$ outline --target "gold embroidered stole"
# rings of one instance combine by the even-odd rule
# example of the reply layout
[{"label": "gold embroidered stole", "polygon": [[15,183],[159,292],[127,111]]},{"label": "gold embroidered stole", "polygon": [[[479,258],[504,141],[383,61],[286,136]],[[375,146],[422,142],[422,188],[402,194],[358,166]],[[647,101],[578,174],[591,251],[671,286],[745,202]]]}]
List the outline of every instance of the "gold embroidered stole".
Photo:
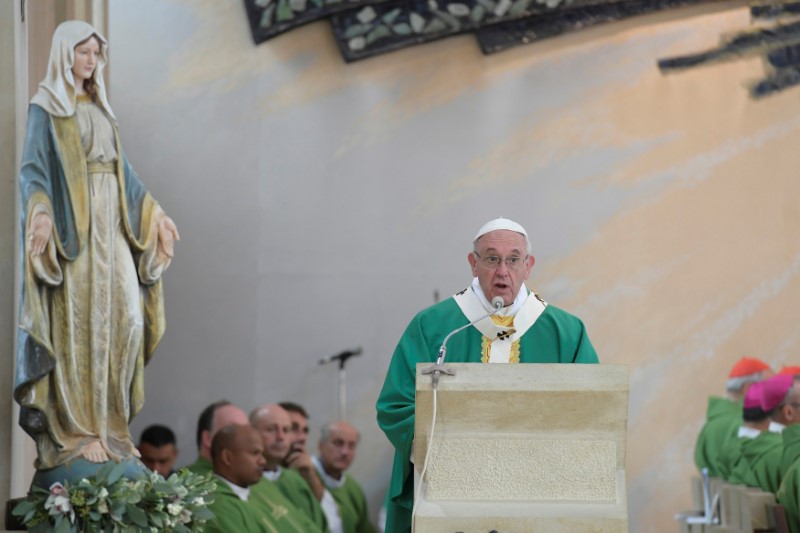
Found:
[{"label": "gold embroidered stole", "polygon": [[[520,339],[536,321],[546,307],[547,303],[541,300],[533,293],[529,293],[525,301],[514,316],[491,317],[480,320],[473,326],[482,333],[481,361],[491,363],[518,363],[520,356]],[[466,318],[471,322],[486,314],[485,309],[471,287],[453,297]],[[523,286],[522,290],[528,290]]]}]

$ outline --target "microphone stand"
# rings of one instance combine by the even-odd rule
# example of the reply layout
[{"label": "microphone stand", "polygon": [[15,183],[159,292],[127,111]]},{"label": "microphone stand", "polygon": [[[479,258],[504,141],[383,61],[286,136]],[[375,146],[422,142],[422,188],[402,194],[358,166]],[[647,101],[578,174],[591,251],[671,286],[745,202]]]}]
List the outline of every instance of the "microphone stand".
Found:
[{"label": "microphone stand", "polygon": [[339,391],[339,420],[346,420],[346,372],[345,365],[348,358],[361,354],[362,350],[359,346],[359,348],[342,352],[340,354],[322,359],[318,364],[325,364],[334,361],[338,361]]},{"label": "microphone stand", "polygon": [[434,389],[438,389],[438,383],[440,374],[446,374],[452,376],[456,375],[454,371],[444,366],[443,365],[446,354],[446,345],[449,339],[455,334],[495,314],[503,308],[503,300],[499,297],[495,297],[492,302],[494,310],[481,317],[450,332],[445,338],[439,350],[435,364],[421,370],[422,375],[432,374],[432,383]]}]

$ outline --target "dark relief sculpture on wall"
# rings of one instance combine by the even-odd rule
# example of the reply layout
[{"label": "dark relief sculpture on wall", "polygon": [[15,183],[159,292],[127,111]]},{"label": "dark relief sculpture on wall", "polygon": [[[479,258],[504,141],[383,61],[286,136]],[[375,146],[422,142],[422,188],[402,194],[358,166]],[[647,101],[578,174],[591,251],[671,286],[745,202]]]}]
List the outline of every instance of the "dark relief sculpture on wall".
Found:
[{"label": "dark relief sculpture on wall", "polygon": [[[483,53],[491,54],[517,46],[646,14],[702,4],[726,4],[718,0],[244,0],[253,38],[256,44],[309,22],[328,18],[331,22],[334,36],[344,60],[352,62],[410,46],[469,32],[475,33]],[[784,22],[784,18],[800,16],[800,0],[750,0],[752,18],[763,24],[756,29],[747,29],[723,42],[715,49],[684,56],[659,60],[658,66],[664,72],[755,54],[764,55],[770,73],[750,88],[753,97],[761,97],[800,83],[800,22]],[[776,21],[773,26],[763,26],[764,21]],[[731,9],[740,7],[730,2]]]}]

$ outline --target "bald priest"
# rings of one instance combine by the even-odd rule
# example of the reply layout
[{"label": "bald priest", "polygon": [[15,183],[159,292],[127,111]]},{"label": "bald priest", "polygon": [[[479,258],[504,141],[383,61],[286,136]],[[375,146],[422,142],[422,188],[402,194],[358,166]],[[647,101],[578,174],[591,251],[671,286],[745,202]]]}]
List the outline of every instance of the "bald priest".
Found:
[{"label": "bald priest", "polygon": [[[413,499],[413,470],[410,460],[414,430],[415,368],[417,363],[434,361],[444,339],[450,332],[477,320],[476,324],[452,336],[448,343],[449,355],[448,362],[503,363],[598,363],[598,358],[580,319],[547,303],[524,286],[535,262],[527,232],[520,224],[507,219],[499,218],[486,223],[473,238],[473,249],[467,256],[473,278],[471,285],[450,298],[420,312],[410,323],[396,347],[376,406],[378,423],[396,449],[387,505],[387,533],[411,531]],[[498,307],[502,307],[492,317],[478,320]]]}]

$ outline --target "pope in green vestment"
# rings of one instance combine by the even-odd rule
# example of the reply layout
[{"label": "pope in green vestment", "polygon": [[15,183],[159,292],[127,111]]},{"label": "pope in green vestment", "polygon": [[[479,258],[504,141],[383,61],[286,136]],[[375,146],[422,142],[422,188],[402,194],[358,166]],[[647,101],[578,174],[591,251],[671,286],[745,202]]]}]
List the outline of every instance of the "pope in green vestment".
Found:
[{"label": "pope in green vestment", "polygon": [[727,398],[715,397],[710,397],[708,402],[707,419],[697,438],[694,457],[696,465],[699,471],[707,467],[710,476],[724,478],[730,472],[724,473],[725,467],[721,466],[722,452],[729,440],[735,437],[739,427],[742,423],[742,406],[740,402],[735,402]]},{"label": "pope in green vestment", "polygon": [[[411,450],[414,437],[415,397],[415,376],[417,363],[434,362],[446,336],[462,326],[473,325],[453,335],[448,342],[447,363],[598,363],[598,358],[580,319],[547,303],[525,288],[524,282],[529,276],[535,262],[527,233],[520,224],[500,217],[485,224],[473,238],[473,251],[467,255],[473,277],[471,286],[443,301],[418,313],[406,329],[395,350],[376,406],[378,423],[395,448],[395,453],[389,490],[386,526],[387,533],[406,532],[411,530],[414,492]],[[489,312],[496,316],[484,318]]]},{"label": "pope in green vestment", "polygon": [[760,489],[766,492],[777,493],[781,480],[780,466],[783,454],[783,440],[781,434],[763,430],[756,438],[743,440],[741,446],[741,457],[734,467],[729,482],[736,484],[742,484]]}]

